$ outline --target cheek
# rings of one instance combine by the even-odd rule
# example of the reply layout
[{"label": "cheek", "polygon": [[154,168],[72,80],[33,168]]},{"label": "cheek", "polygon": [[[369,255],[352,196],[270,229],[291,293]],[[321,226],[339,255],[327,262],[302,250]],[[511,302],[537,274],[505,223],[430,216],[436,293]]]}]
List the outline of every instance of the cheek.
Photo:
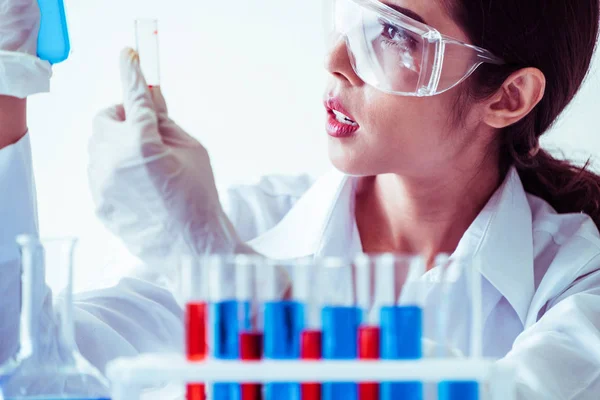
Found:
[{"label": "cheek", "polygon": [[389,173],[418,174],[451,162],[458,152],[457,132],[453,132],[451,127],[453,107],[448,104],[453,100],[443,95],[425,98],[402,97],[375,92],[366,97],[363,103],[360,123],[361,128],[355,137],[342,141],[331,138],[329,149],[331,160],[338,169],[353,175],[371,175]]},{"label": "cheek", "polygon": [[426,160],[431,157],[435,157],[438,152],[443,152],[448,143],[449,133],[449,117],[448,108],[441,97],[420,98],[402,97],[396,97],[386,102],[374,103],[369,107],[370,115],[367,135],[379,148],[384,149],[384,153],[399,153],[408,162],[416,163]]}]

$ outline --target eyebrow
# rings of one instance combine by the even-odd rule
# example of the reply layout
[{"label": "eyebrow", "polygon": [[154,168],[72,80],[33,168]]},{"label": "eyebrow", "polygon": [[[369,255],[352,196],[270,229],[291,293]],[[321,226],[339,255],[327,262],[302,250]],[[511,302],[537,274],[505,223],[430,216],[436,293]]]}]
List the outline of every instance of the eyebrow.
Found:
[{"label": "eyebrow", "polygon": [[424,24],[427,24],[423,18],[420,15],[413,11],[409,9],[395,5],[386,1],[384,1],[380,2],[391,8],[415,20]]}]

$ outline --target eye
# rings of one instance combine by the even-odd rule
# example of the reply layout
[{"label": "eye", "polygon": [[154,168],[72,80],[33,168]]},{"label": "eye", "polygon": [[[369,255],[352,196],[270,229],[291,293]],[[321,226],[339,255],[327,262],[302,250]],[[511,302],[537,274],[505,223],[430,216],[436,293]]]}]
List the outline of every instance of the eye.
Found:
[{"label": "eye", "polygon": [[383,33],[382,31],[383,36],[391,40],[393,40],[397,38],[401,32],[401,30],[397,27],[391,24],[384,22],[382,22]]},{"label": "eye", "polygon": [[387,41],[389,45],[400,46],[407,51],[413,51],[419,48],[418,43],[413,34],[405,29],[397,26],[384,20],[379,20],[381,28],[381,35],[385,41]]}]

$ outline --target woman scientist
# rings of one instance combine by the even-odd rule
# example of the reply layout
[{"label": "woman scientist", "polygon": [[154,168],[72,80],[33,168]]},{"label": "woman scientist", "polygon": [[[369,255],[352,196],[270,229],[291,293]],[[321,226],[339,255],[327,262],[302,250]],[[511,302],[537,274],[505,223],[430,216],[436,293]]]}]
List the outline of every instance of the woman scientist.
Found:
[{"label": "woman scientist", "polygon": [[[326,64],[331,76],[325,95],[330,158],[336,168],[307,189],[307,180],[264,180],[260,185],[232,191],[221,207],[206,150],[170,120],[160,89],[147,89],[134,53],[126,52],[123,58],[124,106],[109,109],[98,115],[90,148],[92,188],[100,217],[147,263],[163,260],[185,249],[191,252],[245,250],[242,240],[261,253],[280,260],[306,256],[349,256],[361,252],[421,253],[430,260],[441,251],[457,257],[481,257],[484,282],[484,353],[516,371],[520,399],[597,399],[600,388],[600,184],[599,176],[555,159],[539,147],[539,140],[575,96],[589,69],[598,35],[599,0],[418,0],[334,0],[332,43]],[[152,340],[144,331],[150,323],[166,339],[180,334],[180,310],[174,311],[158,288],[149,287],[140,302],[132,302],[129,314],[113,299],[111,315],[100,327],[110,336],[111,350],[144,347]],[[118,297],[118,287],[106,296]],[[85,354],[95,361],[92,349]]]}]

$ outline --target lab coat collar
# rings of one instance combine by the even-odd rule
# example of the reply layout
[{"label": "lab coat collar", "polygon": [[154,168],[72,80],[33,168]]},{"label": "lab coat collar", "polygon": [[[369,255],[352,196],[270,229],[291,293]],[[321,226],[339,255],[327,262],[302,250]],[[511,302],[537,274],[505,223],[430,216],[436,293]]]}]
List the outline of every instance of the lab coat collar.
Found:
[{"label": "lab coat collar", "polygon": [[[350,221],[354,223],[354,218],[348,218],[349,214],[348,206],[353,203],[353,186],[349,177],[336,170],[332,170],[317,181],[298,201],[292,209],[277,226],[250,242],[249,245],[262,254],[270,258],[280,260],[293,259],[313,256],[328,250],[326,244],[331,244],[336,237],[343,241],[340,235],[336,235],[334,231],[339,225],[346,226]],[[328,256],[339,256],[342,254],[335,254],[329,253]],[[346,231],[342,237],[347,239]]]},{"label": "lab coat collar", "polygon": [[[480,272],[499,293],[506,298],[524,323],[531,300],[534,294],[532,216],[526,194],[516,169],[512,168],[501,185],[463,236],[452,258],[458,261],[481,260]],[[362,250],[357,237],[354,210],[355,186],[356,178],[349,177],[337,171],[331,171],[319,180],[298,202],[282,221],[274,228],[250,243],[255,250],[273,259],[286,260],[312,256],[339,256],[352,257]]]},{"label": "lab coat collar", "polygon": [[475,261],[479,263],[480,271],[484,278],[506,298],[518,315],[524,326],[535,291],[534,276],[534,264],[533,227],[531,210],[526,193],[516,169],[511,168],[504,181],[465,233],[451,259]]}]

